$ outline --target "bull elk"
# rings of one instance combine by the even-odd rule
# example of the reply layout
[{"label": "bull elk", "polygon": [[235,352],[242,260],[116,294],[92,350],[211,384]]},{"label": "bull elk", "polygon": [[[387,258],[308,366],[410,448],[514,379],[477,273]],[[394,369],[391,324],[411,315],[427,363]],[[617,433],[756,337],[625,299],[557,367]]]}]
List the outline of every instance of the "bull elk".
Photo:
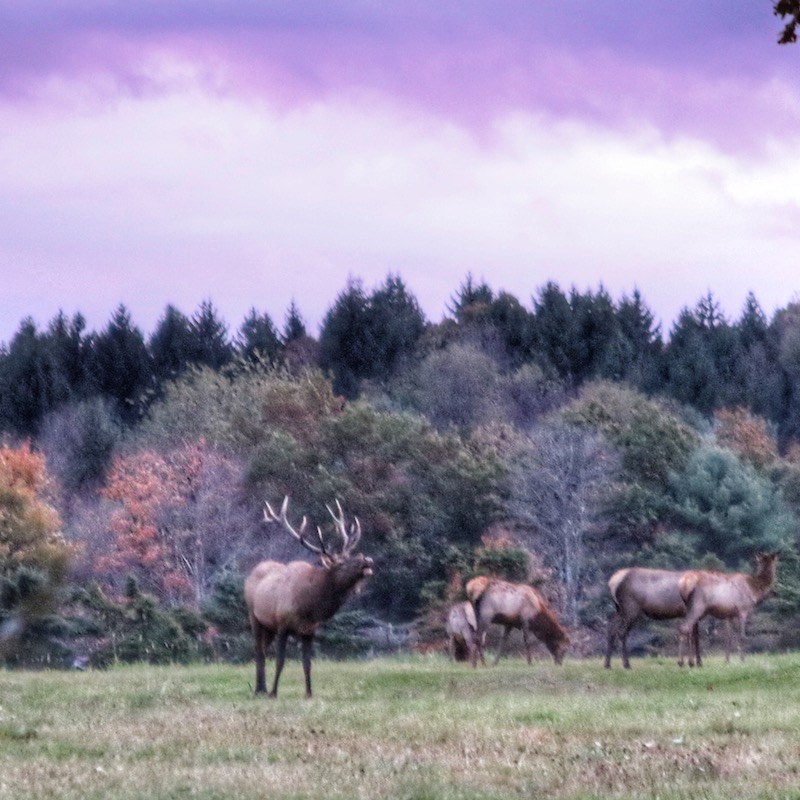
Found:
[{"label": "bull elk", "polygon": [[495,666],[505,650],[510,632],[514,628],[522,630],[528,664],[531,664],[531,649],[528,634],[533,633],[535,637],[544,643],[557,664],[561,664],[570,641],[568,634],[539,592],[527,584],[519,584],[478,576],[467,583],[466,592],[475,609],[478,641],[481,647],[490,624],[498,624],[504,627],[503,637],[494,661]]},{"label": "bull elk", "polygon": [[373,559],[354,552],[361,538],[361,527],[357,517],[351,525],[346,524],[341,505],[336,501],[338,513],[327,507],[342,542],[341,552],[330,552],[324,540],[321,528],[317,527],[317,545],[304,538],[307,520],[304,516],[298,531],[287,519],[288,495],[277,515],[267,502],[264,514],[266,523],[280,523],[300,544],[319,558],[320,566],[299,560],[290,562],[262,561],[252,570],[245,582],[244,592],[255,643],[256,693],[266,693],[265,664],[267,650],[276,636],[275,676],[270,696],[276,697],[279,679],[284,665],[287,638],[291,635],[301,641],[306,697],[311,698],[311,661],[313,638],[319,625],[332,617],[362,581],[373,573]]},{"label": "bull elk", "polygon": [[[756,555],[756,567],[752,575],[698,570],[685,574],[679,588],[687,609],[685,620],[680,626],[679,653],[679,664],[683,665],[683,654],[689,633],[704,617],[709,616],[727,621],[728,633],[726,644],[726,663],[730,657],[732,629],[731,624],[734,620],[738,623],[738,648],[740,656],[744,660],[744,643],[746,623],[753,610],[772,590],[776,576],[778,553]],[[693,665],[692,653],[689,648],[689,666]]]},{"label": "bull elk", "polygon": [[464,661],[469,660],[473,667],[477,666],[478,659],[485,664],[482,647],[483,642],[478,640],[477,627],[477,622],[472,602],[464,601],[455,604],[450,608],[446,623],[446,630],[448,637],[448,648],[451,659],[455,661]]},{"label": "bull elk", "polygon": [[[684,579],[684,586],[688,589],[697,571],[676,571],[638,567],[631,567],[617,570],[608,581],[609,589],[617,611],[609,623],[605,667],[609,669],[615,642],[620,639],[623,667],[630,670],[627,638],[634,624],[642,617],[658,620],[678,619],[686,616],[687,606],[680,590],[680,581]],[[693,649],[699,666],[701,663],[699,629],[696,624],[691,627]]]}]

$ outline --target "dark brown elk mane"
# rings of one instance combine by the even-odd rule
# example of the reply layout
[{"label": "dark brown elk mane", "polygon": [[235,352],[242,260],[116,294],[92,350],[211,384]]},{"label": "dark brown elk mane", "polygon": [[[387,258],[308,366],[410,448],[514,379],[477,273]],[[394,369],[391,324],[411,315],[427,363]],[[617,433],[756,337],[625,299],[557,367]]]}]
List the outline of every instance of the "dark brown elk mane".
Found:
[{"label": "dark brown elk mane", "polygon": [[755,574],[746,576],[747,582],[751,588],[755,597],[758,597],[759,601],[767,596],[772,590],[776,578],[778,553],[762,554],[757,557],[758,565]]},{"label": "dark brown elk mane", "polygon": [[302,655],[307,697],[311,697],[311,652],[314,635],[319,625],[333,616],[347,599],[373,571],[373,559],[354,553],[361,536],[361,528],[357,518],[352,525],[347,525],[341,507],[337,501],[338,514],[327,507],[342,542],[340,552],[332,552],[326,543],[321,528],[317,527],[316,544],[311,543],[305,536],[307,521],[305,516],[298,531],[294,528],[287,518],[288,500],[286,496],[278,515],[267,503],[264,514],[266,523],[280,523],[304,547],[319,557],[320,566],[303,561],[282,562],[262,561],[251,572],[245,582],[245,596],[251,627],[255,638],[256,693],[266,692],[265,665],[266,651],[277,636],[275,676],[270,696],[277,696],[277,687],[284,663],[287,638],[291,635],[299,639],[302,645]]},{"label": "dark brown elk mane", "polygon": [[560,642],[567,638],[566,631],[553,612],[547,605],[543,605],[539,613],[532,622],[530,628],[536,637],[546,645],[551,654],[555,653]]}]

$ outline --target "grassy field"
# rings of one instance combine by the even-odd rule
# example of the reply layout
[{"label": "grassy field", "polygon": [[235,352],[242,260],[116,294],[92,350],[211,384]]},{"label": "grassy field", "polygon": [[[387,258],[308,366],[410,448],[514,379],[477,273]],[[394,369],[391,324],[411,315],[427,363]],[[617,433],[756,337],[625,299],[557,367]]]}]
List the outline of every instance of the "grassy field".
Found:
[{"label": "grassy field", "polygon": [[672,660],[636,660],[632,671],[604,670],[599,661],[569,661],[560,669],[547,660],[530,666],[518,659],[475,671],[437,656],[340,663],[317,661],[314,668],[315,699],[304,700],[300,664],[288,662],[277,701],[251,695],[252,668],[224,666],[120,667],[103,672],[67,673],[0,672],[0,798],[122,799],[377,798],[413,800],[500,798],[765,798],[800,797],[800,655],[761,656],[727,665],[712,656],[702,670],[679,670]]}]

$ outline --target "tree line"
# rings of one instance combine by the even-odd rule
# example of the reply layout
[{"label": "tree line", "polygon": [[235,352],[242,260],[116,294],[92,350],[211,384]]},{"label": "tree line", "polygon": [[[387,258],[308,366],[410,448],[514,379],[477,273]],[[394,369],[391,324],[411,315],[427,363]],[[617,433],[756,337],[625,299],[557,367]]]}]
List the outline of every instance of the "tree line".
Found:
[{"label": "tree line", "polygon": [[376,572],[352,610],[328,628],[320,644],[340,652],[387,643],[388,622],[421,641],[441,637],[442,609],[474,574],[490,572],[540,585],[568,624],[596,643],[609,611],[604,581],[613,569],[633,563],[741,569],[758,549],[783,549],[777,590],[764,615],[764,646],[793,646],[800,632],[800,564],[795,556],[800,506],[797,403],[800,372],[800,306],[791,303],[768,319],[751,293],[736,321],[727,320],[711,293],[681,312],[666,339],[638,291],[614,301],[604,289],[565,292],[553,281],[539,289],[529,306],[468,276],[453,295],[445,320],[431,324],[400,277],[392,274],[373,292],[352,278],[326,313],[317,338],[310,335],[294,302],[280,331],[269,316],[252,310],[234,336],[209,300],[190,317],[170,306],[148,338],[121,306],[100,333],[87,331],[83,317],[58,315],[43,331],[27,319],[0,353],[0,508],[0,642],[17,642],[7,661],[67,660],[83,653],[99,662],[127,658],[242,657],[247,652],[240,580],[257,558],[297,559],[296,545],[263,523],[263,503],[291,495],[293,508],[322,525],[334,498],[363,522],[363,551],[375,559]]},{"label": "tree line", "polygon": [[[385,384],[434,353],[465,344],[486,355],[507,374],[527,365],[544,375],[553,391],[576,392],[585,382],[600,379],[623,382],[649,394],[672,398],[707,415],[723,407],[745,407],[774,424],[783,448],[800,432],[800,304],[792,302],[769,319],[752,293],[748,296],[738,319],[730,322],[711,293],[682,310],[665,339],[652,311],[638,292],[614,301],[605,289],[565,292],[553,281],[540,288],[527,309],[513,296],[468,277],[453,297],[448,316],[440,323],[430,323],[400,277],[390,275],[382,286],[368,293],[360,281],[351,279],[326,313],[317,339],[309,334],[296,303],[291,304],[281,331],[267,314],[251,311],[233,337],[211,301],[204,301],[191,317],[169,305],[149,338],[121,305],[100,332],[88,331],[81,313],[69,318],[61,312],[41,331],[30,318],[24,320],[10,342],[0,347],[0,430],[19,435],[36,435],[46,416],[67,404],[98,397],[111,403],[124,423],[135,426],[166,386],[189,369],[204,366],[226,372],[251,362],[316,366],[330,376],[336,393],[352,400],[360,396],[364,385]],[[458,422],[457,409],[441,409],[444,423],[449,413]]]}]

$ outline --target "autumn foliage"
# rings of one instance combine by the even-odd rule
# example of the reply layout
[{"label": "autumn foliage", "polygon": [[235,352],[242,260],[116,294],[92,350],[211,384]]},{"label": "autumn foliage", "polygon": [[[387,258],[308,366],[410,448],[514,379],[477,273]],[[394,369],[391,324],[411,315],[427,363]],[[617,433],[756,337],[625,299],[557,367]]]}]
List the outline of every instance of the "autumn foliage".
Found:
[{"label": "autumn foliage", "polygon": [[[205,554],[210,548],[203,523],[204,513],[197,510],[209,492],[209,476],[229,464],[203,440],[162,453],[150,449],[118,457],[112,467],[102,495],[115,504],[108,523],[113,543],[109,551],[98,557],[94,567],[97,574],[108,578],[135,575],[147,590],[172,603],[196,603],[203,591],[199,588]],[[231,480],[231,470],[227,469],[225,477]]]},{"label": "autumn foliage", "polygon": [[72,550],[62,536],[60,514],[43,499],[48,479],[43,456],[32,451],[29,443],[18,447],[0,446],[0,574],[8,575],[21,567],[36,569],[46,574],[50,581],[58,582],[64,578]]},{"label": "autumn foliage", "polygon": [[736,453],[739,457],[758,468],[763,468],[775,463],[779,456],[777,443],[775,437],[769,430],[766,420],[752,414],[745,408],[720,409],[714,413],[717,440],[720,444]]}]

